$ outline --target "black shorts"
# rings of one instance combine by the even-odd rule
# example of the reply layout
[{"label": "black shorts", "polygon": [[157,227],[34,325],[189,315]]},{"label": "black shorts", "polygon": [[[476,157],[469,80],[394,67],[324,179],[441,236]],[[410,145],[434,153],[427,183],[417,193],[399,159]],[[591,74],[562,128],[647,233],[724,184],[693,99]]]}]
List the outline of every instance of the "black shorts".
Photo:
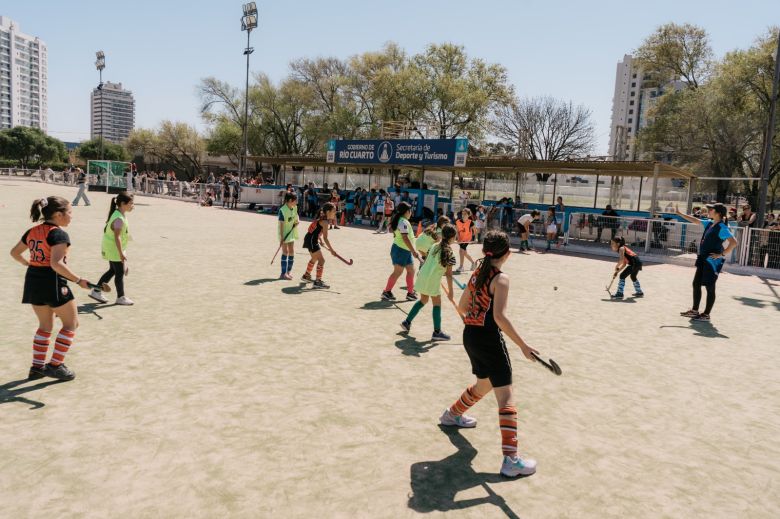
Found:
[{"label": "black shorts", "polygon": [[522,223],[518,223],[519,233],[520,234],[524,234],[527,232],[528,232],[526,228]]},{"label": "black shorts", "polygon": [[22,303],[40,306],[47,306],[56,308],[74,299],[73,293],[68,286],[66,279],[59,275],[52,269],[48,267],[28,267],[25,279]]},{"label": "black shorts", "polygon": [[467,250],[469,243],[459,243],[460,249],[465,250],[463,251]]},{"label": "black shorts", "polygon": [[501,332],[487,329],[483,327],[466,325],[464,329],[463,336],[463,343],[472,365],[472,372],[476,377],[481,379],[488,378],[493,387],[500,387],[512,384],[512,368],[510,358]]},{"label": "black shorts", "polygon": [[321,250],[321,246],[318,240],[312,240],[312,235],[307,233],[304,238],[303,247],[312,253],[317,252]]}]

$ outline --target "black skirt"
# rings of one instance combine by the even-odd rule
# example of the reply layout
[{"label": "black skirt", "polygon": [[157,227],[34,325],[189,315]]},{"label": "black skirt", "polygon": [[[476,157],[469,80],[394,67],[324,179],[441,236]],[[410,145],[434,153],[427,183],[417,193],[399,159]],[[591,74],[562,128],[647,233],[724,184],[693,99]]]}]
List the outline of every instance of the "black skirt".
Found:
[{"label": "black skirt", "polygon": [[60,306],[74,299],[73,294],[68,285],[66,279],[59,275],[50,267],[32,267],[28,267],[25,279],[22,303],[55,308]]}]

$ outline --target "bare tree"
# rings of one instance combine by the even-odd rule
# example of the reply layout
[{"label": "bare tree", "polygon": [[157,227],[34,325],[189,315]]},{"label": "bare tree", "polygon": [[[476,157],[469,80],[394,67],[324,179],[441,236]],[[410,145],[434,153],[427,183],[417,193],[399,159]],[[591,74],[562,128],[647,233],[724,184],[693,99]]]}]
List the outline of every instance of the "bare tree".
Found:
[{"label": "bare tree", "polygon": [[[492,128],[494,134],[516,148],[518,156],[534,160],[564,160],[569,158],[580,157],[592,153],[595,143],[595,131],[591,116],[591,111],[583,105],[574,106],[571,102],[566,102],[549,97],[522,98],[506,106],[500,106],[495,110]],[[537,174],[537,179],[545,184],[550,174]],[[540,198],[545,193],[541,189]]]}]

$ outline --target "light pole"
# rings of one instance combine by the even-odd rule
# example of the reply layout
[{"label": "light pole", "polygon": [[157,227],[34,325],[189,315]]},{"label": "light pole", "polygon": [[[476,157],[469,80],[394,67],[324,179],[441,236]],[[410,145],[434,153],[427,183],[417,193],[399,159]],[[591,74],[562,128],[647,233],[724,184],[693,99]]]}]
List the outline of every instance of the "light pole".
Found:
[{"label": "light pole", "polygon": [[243,53],[246,57],[246,73],[245,96],[245,105],[243,127],[243,149],[239,167],[239,184],[241,183],[243,175],[246,169],[247,159],[249,154],[248,145],[248,100],[249,78],[249,56],[254,50],[250,45],[250,32],[258,26],[256,2],[250,2],[243,5],[243,15],[241,19],[241,23],[242,31],[246,31],[247,35],[247,45]]},{"label": "light pole", "polygon": [[105,53],[101,50],[96,52],[96,60],[95,64],[96,68],[99,72],[99,82],[98,89],[100,93],[100,156],[100,160],[103,161],[103,112],[104,106],[103,108],[102,90],[103,92],[102,72],[105,67]]},{"label": "light pole", "polygon": [[758,215],[756,224],[758,228],[763,228],[765,217],[769,178],[769,172],[771,163],[772,147],[774,135],[775,118],[778,93],[778,88],[780,84],[780,32],[779,30],[777,46],[773,56],[775,61],[772,91],[772,96],[770,100],[769,120],[765,138],[762,164],[761,179],[761,184],[759,192],[759,202]]}]

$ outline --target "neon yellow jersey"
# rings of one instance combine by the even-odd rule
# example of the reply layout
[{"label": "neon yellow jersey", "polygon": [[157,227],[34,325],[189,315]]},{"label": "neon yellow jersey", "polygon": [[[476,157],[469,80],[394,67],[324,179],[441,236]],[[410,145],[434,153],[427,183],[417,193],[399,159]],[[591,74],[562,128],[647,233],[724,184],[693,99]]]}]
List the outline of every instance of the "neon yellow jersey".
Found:
[{"label": "neon yellow jersey", "polygon": [[113,228],[114,220],[121,219],[123,226],[120,235],[120,241],[123,252],[127,249],[129,231],[127,219],[119,210],[115,210],[104,229],[104,235],[102,241],[102,257],[108,261],[117,262],[121,261],[120,251],[117,248]]},{"label": "neon yellow jersey", "polygon": [[279,237],[280,241],[284,239],[285,243],[294,242],[298,237],[298,229],[296,225],[299,220],[297,210],[297,208],[290,208],[285,204],[280,207],[278,214],[278,221],[283,222],[282,233]]},{"label": "neon yellow jersey", "polygon": [[410,250],[404,241],[402,236],[406,235],[408,236],[410,243],[414,243],[415,239],[411,223],[405,218],[401,217],[398,222],[397,227],[394,232],[394,244],[405,250]]}]

